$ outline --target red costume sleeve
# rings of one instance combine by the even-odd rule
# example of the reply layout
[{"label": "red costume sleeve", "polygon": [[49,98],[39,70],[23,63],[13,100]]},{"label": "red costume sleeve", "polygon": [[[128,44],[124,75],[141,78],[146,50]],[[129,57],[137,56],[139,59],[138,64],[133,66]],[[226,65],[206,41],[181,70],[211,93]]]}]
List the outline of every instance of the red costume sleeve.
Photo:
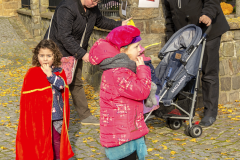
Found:
[{"label": "red costume sleeve", "polygon": [[[16,160],[53,160],[52,137],[52,105],[53,101],[52,94],[52,90],[51,86],[43,72],[40,67],[34,67],[29,69],[25,76],[23,84],[21,93],[20,108],[20,115],[17,134],[16,141]],[[63,90],[62,95],[64,102],[64,110],[62,130],[61,136],[60,157],[61,160],[66,160],[70,158],[74,155],[71,147],[68,135],[68,127],[70,114],[69,103],[69,97],[68,99],[69,92],[68,87],[69,86],[65,85],[64,92]],[[63,78],[66,84],[66,76],[63,70],[61,73],[57,73],[57,75]]]}]

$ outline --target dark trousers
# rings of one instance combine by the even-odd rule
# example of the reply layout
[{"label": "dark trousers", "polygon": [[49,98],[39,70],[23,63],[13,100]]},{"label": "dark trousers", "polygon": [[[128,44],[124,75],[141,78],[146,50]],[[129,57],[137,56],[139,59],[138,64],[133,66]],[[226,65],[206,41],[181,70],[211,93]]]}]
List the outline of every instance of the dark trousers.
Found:
[{"label": "dark trousers", "polygon": [[129,156],[122,159],[120,160],[136,160],[137,154],[136,150],[135,152],[134,152],[130,155]]},{"label": "dark trousers", "polygon": [[205,48],[204,55],[202,63],[202,90],[204,109],[204,116],[212,117],[216,118],[218,112],[218,108],[219,88],[219,52],[221,36],[220,36],[212,40],[208,41],[207,42]]},{"label": "dark trousers", "polygon": [[73,102],[74,105],[78,113],[80,119],[82,120],[86,118],[91,115],[90,110],[88,107],[88,105],[86,97],[83,86],[83,82],[81,78],[82,78],[82,68],[83,64],[82,60],[78,60],[78,61],[75,72],[74,77],[72,82],[69,86],[70,91],[72,96]]},{"label": "dark trousers", "polygon": [[61,134],[58,133],[55,129],[53,125],[52,126],[52,143],[54,156],[54,160],[60,159],[60,146]]}]

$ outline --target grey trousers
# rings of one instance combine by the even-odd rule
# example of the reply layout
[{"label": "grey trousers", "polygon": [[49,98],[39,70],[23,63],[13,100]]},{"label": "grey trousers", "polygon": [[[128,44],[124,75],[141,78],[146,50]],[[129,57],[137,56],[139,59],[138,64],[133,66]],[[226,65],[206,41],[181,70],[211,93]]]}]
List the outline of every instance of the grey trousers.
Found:
[{"label": "grey trousers", "polygon": [[83,64],[82,60],[78,60],[78,61],[75,72],[74,77],[72,82],[69,86],[70,91],[72,96],[73,102],[74,105],[78,113],[80,120],[82,120],[86,118],[91,115],[90,110],[88,107],[88,105],[86,97],[83,86],[83,82],[81,78],[82,76],[82,68]]},{"label": "grey trousers", "polygon": [[218,112],[218,108],[219,88],[219,52],[221,36],[209,41],[207,41],[204,53],[204,55],[202,63],[202,90],[204,109],[204,116],[217,118],[216,117]]}]

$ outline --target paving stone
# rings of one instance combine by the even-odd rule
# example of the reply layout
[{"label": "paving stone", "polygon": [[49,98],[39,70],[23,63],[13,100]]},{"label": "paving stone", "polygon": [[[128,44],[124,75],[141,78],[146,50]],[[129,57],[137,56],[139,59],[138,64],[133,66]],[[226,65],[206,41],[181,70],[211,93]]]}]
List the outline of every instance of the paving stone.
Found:
[{"label": "paving stone", "polygon": [[[179,159],[183,160],[202,159],[224,159],[229,158],[240,159],[240,151],[239,146],[240,142],[238,134],[240,134],[240,126],[239,121],[234,121],[226,117],[229,115],[224,115],[225,118],[218,118],[216,122],[210,127],[203,129],[203,134],[199,138],[194,139],[184,134],[184,126],[178,130],[172,130],[166,127],[166,123],[162,120],[152,119],[147,122],[147,124],[152,126],[149,133],[146,137],[146,142],[147,148],[153,148],[153,151],[149,151],[146,159],[160,159],[160,157],[167,159]],[[0,159],[7,160],[15,159],[15,152],[9,149],[15,149],[15,139],[17,126],[11,128],[7,125],[17,125],[19,116],[19,112],[15,112],[19,109],[20,93],[23,79],[16,77],[11,77],[9,72],[13,73],[16,69],[22,77],[31,65],[32,48],[39,42],[30,36],[24,37],[26,29],[17,27],[22,26],[20,22],[13,18],[4,18],[0,17],[0,75],[1,79],[0,84],[0,96],[6,90],[10,88],[15,91],[16,96],[12,96],[12,91],[0,97],[0,128],[1,132],[0,141]],[[99,126],[81,126],[78,116],[70,98],[71,119],[70,121],[69,136],[75,156],[69,160],[83,159],[84,160],[107,160],[104,148],[100,145],[99,131]],[[99,103],[97,97],[91,105],[97,108],[94,114],[99,115]],[[228,90],[229,83],[232,79],[227,79],[220,81],[226,84],[221,89]],[[229,108],[239,108],[239,103],[233,102],[225,107]],[[224,45],[224,55],[228,57],[227,49]],[[224,75],[229,75],[228,70],[224,70]],[[231,86],[235,89],[239,88],[239,86]],[[237,78],[232,80],[237,84]],[[171,151],[177,152],[172,156]],[[88,137],[92,137],[93,141],[89,140]],[[9,103],[4,107],[3,103]],[[225,151],[228,155],[222,155]],[[157,140],[158,142],[153,143],[153,140]],[[1,149],[1,147],[5,147],[8,149]],[[86,143],[82,142],[87,139]],[[227,59],[225,63],[229,63]],[[235,74],[234,69],[232,74]],[[233,62],[234,67],[235,62]],[[92,69],[97,69],[97,67]]]}]

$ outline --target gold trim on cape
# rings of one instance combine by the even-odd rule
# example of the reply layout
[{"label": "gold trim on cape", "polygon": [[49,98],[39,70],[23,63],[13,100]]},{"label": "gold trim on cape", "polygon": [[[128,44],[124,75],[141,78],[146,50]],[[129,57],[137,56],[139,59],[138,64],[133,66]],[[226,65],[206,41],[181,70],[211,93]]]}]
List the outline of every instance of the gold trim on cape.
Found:
[{"label": "gold trim on cape", "polygon": [[23,91],[22,94],[26,94],[31,93],[37,91],[41,91],[51,88],[51,86],[47,86],[49,87],[39,88],[41,89],[36,89],[28,91]]}]

